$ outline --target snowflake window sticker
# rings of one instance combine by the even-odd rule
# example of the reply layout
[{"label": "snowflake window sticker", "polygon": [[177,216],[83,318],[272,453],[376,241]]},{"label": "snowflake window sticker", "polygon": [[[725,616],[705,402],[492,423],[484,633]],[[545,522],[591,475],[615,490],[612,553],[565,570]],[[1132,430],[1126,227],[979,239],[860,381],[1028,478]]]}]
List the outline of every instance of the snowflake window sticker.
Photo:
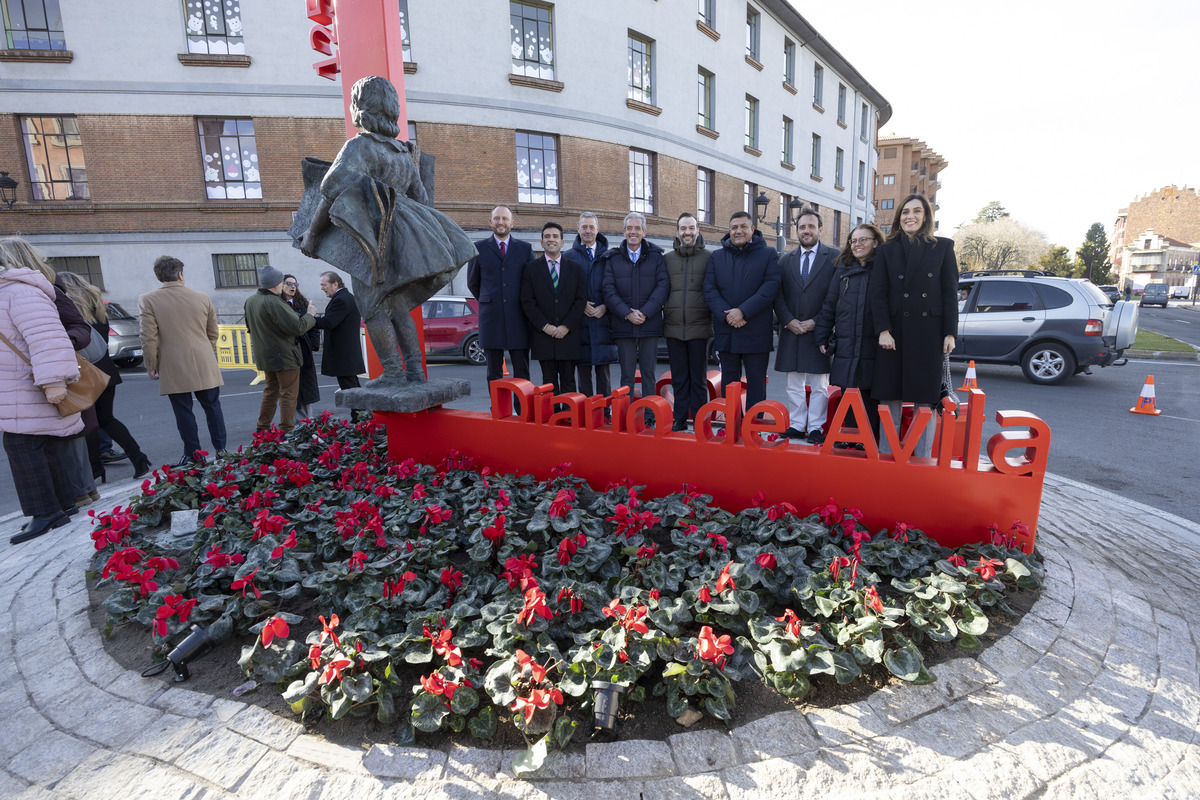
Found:
[{"label": "snowflake window sticker", "polygon": [[203,119],[198,121],[203,155],[203,167],[207,198],[212,199],[261,199],[262,195],[253,121],[248,119]]},{"label": "snowflake window sticker", "polygon": [[186,34],[189,53],[216,55],[244,54],[243,25],[240,14],[240,0],[184,0]]}]

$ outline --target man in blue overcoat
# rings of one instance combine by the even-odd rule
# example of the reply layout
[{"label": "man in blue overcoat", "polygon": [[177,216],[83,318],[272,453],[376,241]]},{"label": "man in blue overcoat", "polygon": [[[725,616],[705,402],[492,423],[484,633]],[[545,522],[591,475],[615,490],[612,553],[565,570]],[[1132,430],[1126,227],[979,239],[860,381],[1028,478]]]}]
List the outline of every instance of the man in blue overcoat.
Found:
[{"label": "man in blue overcoat", "polygon": [[486,378],[489,383],[502,377],[505,350],[511,362],[513,377],[529,380],[529,327],[521,303],[522,276],[525,265],[533,259],[532,247],[510,235],[513,223],[512,211],[503,205],[492,210],[490,221],[492,235],[474,243],[479,255],[469,263],[467,270],[468,289],[479,302],[479,338],[486,355]]}]

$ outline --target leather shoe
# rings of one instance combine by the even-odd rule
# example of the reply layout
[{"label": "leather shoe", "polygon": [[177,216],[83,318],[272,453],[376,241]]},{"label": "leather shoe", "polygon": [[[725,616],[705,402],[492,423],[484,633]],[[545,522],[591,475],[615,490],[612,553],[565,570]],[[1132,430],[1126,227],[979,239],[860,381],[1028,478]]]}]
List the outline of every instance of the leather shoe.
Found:
[{"label": "leather shoe", "polygon": [[134,457],[132,460],[134,472],[134,479],[140,478],[150,472],[152,468],[150,460],[143,453],[138,457]]},{"label": "leather shoe", "polygon": [[76,506],[73,505],[62,509],[62,513],[68,517],[71,517],[78,513],[79,513],[80,509]]},{"label": "leather shoe", "polygon": [[105,464],[118,462],[124,460],[129,457],[125,452],[112,450],[100,454],[100,460]]},{"label": "leather shoe", "polygon": [[60,527],[68,522],[69,518],[59,510],[50,514],[40,515],[33,517],[30,522],[25,525],[18,534],[10,537],[10,544],[19,544],[40,536],[52,529]]},{"label": "leather shoe", "polygon": [[805,433],[793,427],[789,427],[784,434],[788,439],[805,439]]},{"label": "leather shoe", "polygon": [[825,439],[825,435],[822,430],[816,429],[809,432],[807,436],[807,441],[811,444],[822,444]]}]

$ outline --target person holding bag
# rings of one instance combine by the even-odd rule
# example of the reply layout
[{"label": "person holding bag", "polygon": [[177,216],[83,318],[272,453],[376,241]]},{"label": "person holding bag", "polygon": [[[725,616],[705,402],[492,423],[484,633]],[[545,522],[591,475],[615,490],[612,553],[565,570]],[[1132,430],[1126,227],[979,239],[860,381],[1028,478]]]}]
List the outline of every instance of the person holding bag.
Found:
[{"label": "person holding bag", "polygon": [[55,290],[35,265],[26,263],[31,247],[19,238],[0,239],[0,336],[4,341],[0,343],[0,428],[22,512],[31,519],[9,542],[16,545],[64,525],[75,511],[74,492],[60,458],[61,448],[54,446],[65,437],[77,436],[85,426],[78,412],[62,416],[55,404],[65,399],[68,384],[77,380],[79,375],[76,357],[54,303]]}]

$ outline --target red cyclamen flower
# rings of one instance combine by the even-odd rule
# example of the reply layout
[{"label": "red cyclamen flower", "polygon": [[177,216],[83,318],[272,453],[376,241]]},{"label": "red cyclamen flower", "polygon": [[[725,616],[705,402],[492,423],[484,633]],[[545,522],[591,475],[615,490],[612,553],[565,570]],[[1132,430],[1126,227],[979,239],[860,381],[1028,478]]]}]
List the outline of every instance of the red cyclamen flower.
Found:
[{"label": "red cyclamen flower", "polygon": [[261,641],[264,648],[270,645],[273,639],[277,637],[282,638],[286,638],[289,634],[289,628],[287,622],[282,618],[278,616],[272,616],[266,623],[262,629],[261,634]]}]

